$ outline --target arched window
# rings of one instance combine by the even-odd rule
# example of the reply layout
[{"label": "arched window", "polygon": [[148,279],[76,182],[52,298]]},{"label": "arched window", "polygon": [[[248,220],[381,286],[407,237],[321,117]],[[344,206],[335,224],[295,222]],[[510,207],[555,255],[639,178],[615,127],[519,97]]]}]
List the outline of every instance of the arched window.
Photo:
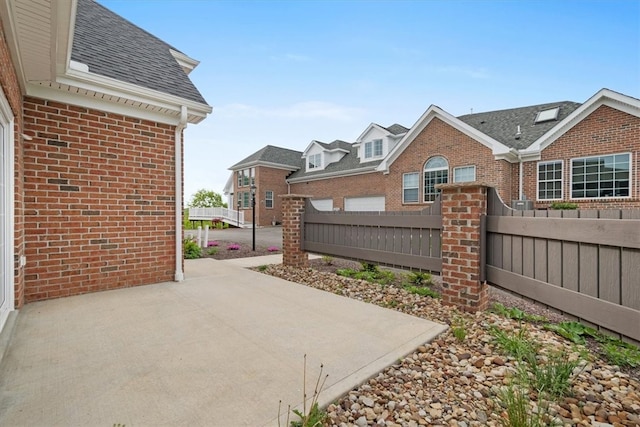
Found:
[{"label": "arched window", "polygon": [[448,162],[443,156],[436,156],[431,158],[425,163],[424,170],[424,201],[427,202],[434,201],[439,191],[435,188],[435,184],[448,183]]}]

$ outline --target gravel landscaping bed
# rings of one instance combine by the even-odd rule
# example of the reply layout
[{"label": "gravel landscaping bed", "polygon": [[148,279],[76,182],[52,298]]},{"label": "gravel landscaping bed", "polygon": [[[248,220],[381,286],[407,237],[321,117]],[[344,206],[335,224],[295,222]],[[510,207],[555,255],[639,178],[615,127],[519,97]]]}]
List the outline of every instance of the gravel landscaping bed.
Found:
[{"label": "gravel landscaping bed", "polygon": [[[328,420],[324,426],[451,426],[460,427],[501,425],[506,417],[505,407],[500,405],[498,397],[514,380],[519,365],[527,366],[497,346],[494,331],[501,331],[510,336],[525,336],[540,346],[536,351],[536,366],[551,366],[553,355],[562,352],[563,360],[576,361],[568,392],[561,397],[545,400],[537,392],[527,389],[525,397],[530,410],[545,414],[547,424],[556,421],[557,425],[640,426],[640,377],[638,368],[624,370],[606,363],[583,345],[577,345],[546,329],[540,324],[511,319],[489,312],[481,312],[474,315],[462,313],[454,308],[442,305],[439,300],[411,293],[394,284],[384,286],[333,274],[337,268],[358,268],[361,264],[335,259],[330,266],[320,260],[314,260],[311,268],[300,269],[276,265],[270,266],[263,272],[291,281],[452,326],[449,330],[430,343],[425,344],[327,407]],[[505,293],[492,292],[491,299],[508,307],[517,307],[529,313],[542,315],[555,322],[565,320],[561,315]],[[467,335],[461,339],[454,334],[454,329]],[[512,386],[512,390],[526,390]]]}]

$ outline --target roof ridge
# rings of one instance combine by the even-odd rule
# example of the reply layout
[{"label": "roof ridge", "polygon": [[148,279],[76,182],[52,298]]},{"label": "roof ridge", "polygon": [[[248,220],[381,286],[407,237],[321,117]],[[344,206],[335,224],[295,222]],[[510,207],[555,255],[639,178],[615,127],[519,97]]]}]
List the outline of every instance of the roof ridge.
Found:
[{"label": "roof ridge", "polygon": [[457,118],[474,116],[482,114],[499,113],[511,111],[527,109],[539,107],[555,105],[570,104],[581,105],[582,103],[574,101],[563,100],[565,101],[558,101],[538,104],[534,104],[525,106],[494,110],[486,111],[474,113],[465,114],[457,116]]}]

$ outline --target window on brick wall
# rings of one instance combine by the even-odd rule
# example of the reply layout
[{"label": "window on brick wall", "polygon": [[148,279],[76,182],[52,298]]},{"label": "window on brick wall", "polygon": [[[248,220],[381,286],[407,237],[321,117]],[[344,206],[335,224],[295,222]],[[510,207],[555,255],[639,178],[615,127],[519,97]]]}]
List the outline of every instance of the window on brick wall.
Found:
[{"label": "window on brick wall", "polygon": [[418,171],[413,173],[407,173],[403,174],[403,203],[415,203],[419,201],[419,175]]},{"label": "window on brick wall", "polygon": [[246,169],[237,171],[237,177],[238,187],[248,186],[251,185],[255,185],[255,168]]},{"label": "window on brick wall", "polygon": [[265,207],[268,208],[273,208],[273,191],[266,191],[265,194]]},{"label": "window on brick wall", "polygon": [[472,182],[476,180],[476,169],[475,165],[457,167],[453,169],[453,182]]},{"label": "window on brick wall", "polygon": [[448,162],[443,156],[436,156],[431,158],[425,163],[424,172],[424,201],[427,202],[434,201],[439,191],[435,187],[435,185],[448,182]]},{"label": "window on brick wall", "polygon": [[561,161],[538,162],[537,181],[537,190],[538,200],[562,200],[562,182],[563,162]]},{"label": "window on brick wall", "polygon": [[630,193],[630,176],[631,154],[626,153],[611,155],[599,156],[571,159],[571,197],[575,199],[588,198],[629,197]]},{"label": "window on brick wall", "polygon": [[242,198],[243,204],[243,208],[249,208],[250,206],[250,200],[251,196],[250,192],[244,192],[242,193],[243,199]]}]

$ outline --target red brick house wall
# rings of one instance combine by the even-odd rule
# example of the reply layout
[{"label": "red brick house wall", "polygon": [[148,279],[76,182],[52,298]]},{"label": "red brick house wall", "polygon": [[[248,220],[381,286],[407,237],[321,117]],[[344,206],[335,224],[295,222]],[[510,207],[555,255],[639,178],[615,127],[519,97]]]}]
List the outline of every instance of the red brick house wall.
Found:
[{"label": "red brick house wall", "polygon": [[[541,152],[541,161],[563,160],[563,194],[564,200],[579,204],[581,209],[623,208],[636,207],[640,206],[640,118],[634,116],[608,106],[601,106],[581,121]],[[593,199],[570,199],[571,190],[570,185],[571,174],[570,167],[570,159],[590,156],[615,154],[624,152],[631,152],[632,167],[631,186],[631,198]],[[538,162],[524,162],[524,182],[525,192],[530,200],[537,200],[537,168]],[[535,205],[539,208],[549,207],[550,201],[536,201]]]},{"label": "red brick house wall", "polygon": [[34,138],[24,143],[25,211],[25,236],[27,263],[25,270],[25,298],[27,302],[90,292],[173,280],[175,261],[175,154],[174,147],[175,127],[55,102],[26,97],[24,104],[24,132]]},{"label": "red brick house wall", "polygon": [[[291,171],[261,166],[256,166],[257,197],[256,211],[257,219],[257,224],[261,226],[270,226],[274,220],[281,224],[283,218],[282,211],[283,211],[281,195],[287,194],[287,184],[285,180]],[[273,191],[273,208],[267,208],[265,202],[265,191]],[[245,213],[245,220],[247,214],[250,214],[250,211]]]},{"label": "red brick house wall", "polygon": [[25,240],[24,235],[23,162],[23,144],[22,137],[23,129],[22,96],[18,80],[6,41],[4,30],[0,21],[0,86],[11,107],[14,117],[14,149],[15,153],[14,182],[14,268],[15,308],[21,308],[24,303],[24,272],[19,263],[20,257],[24,255]]},{"label": "red brick house wall", "polygon": [[[435,118],[425,127],[390,166],[386,190],[387,198],[387,210],[423,209],[431,203],[422,201],[424,197],[424,178],[422,174],[425,163],[433,156],[443,156],[449,162],[449,183],[453,183],[453,168],[458,167],[476,165],[476,181],[495,185],[503,199],[507,200],[512,197],[512,165],[502,160],[496,161],[490,149],[439,119]],[[403,174],[413,172],[420,172],[419,193],[419,203],[402,203],[402,184]]]},{"label": "red brick house wall", "polygon": [[[359,175],[339,177],[335,177],[314,181],[309,181],[291,184],[291,194],[300,194],[311,195],[317,199],[333,198],[333,207],[344,211],[344,197],[385,196],[386,181],[389,177],[379,172],[373,172]],[[391,210],[388,207],[388,195],[387,198],[387,210]]]}]

